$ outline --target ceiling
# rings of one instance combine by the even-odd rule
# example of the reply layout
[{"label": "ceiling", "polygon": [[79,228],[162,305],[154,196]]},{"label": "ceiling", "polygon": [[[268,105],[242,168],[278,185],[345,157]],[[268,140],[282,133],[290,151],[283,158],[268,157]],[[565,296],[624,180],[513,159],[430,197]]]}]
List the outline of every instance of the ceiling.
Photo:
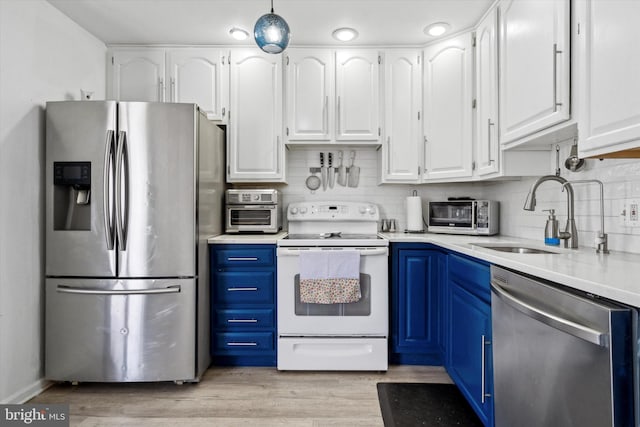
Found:
[{"label": "ceiling", "polygon": [[[243,42],[234,41],[227,32],[234,26],[243,28],[251,34],[256,20],[270,10],[270,0],[47,0],[54,6],[106,44],[219,45],[246,45],[253,44],[252,38]],[[335,45],[339,43],[330,36],[333,30],[340,27],[354,27],[360,34],[355,41],[343,44],[349,46],[378,46],[423,45],[435,39],[424,34],[423,29],[431,23],[443,21],[451,25],[451,34],[473,27],[494,0],[274,0],[274,11],[287,21],[291,30],[291,46],[320,45]]]}]

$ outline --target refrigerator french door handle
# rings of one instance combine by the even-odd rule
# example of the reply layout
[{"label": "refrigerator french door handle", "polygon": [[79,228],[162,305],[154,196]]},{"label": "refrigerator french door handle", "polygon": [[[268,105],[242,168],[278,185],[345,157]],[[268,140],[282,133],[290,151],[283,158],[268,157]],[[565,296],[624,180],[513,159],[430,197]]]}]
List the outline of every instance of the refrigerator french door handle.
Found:
[{"label": "refrigerator french door handle", "polygon": [[62,285],[58,285],[56,290],[60,293],[90,295],[137,295],[160,294],[180,293],[182,288],[178,285],[174,286],[169,286],[165,288],[153,289],[110,290],[97,289],[77,288]]},{"label": "refrigerator french door handle", "polygon": [[113,177],[114,157],[114,130],[108,130],[107,133],[105,147],[105,155],[103,173],[103,213],[105,230],[105,234],[108,250],[113,250],[115,241],[114,238],[114,227],[113,209],[111,208],[112,192],[111,185],[112,181],[109,179]]},{"label": "refrigerator french door handle", "polygon": [[123,209],[124,207],[122,201],[122,176],[124,164],[124,155],[126,140],[126,132],[120,130],[118,138],[118,144],[116,158],[116,185],[115,198],[116,224],[117,236],[119,243],[119,250],[123,251],[126,250],[126,242],[124,230]]}]

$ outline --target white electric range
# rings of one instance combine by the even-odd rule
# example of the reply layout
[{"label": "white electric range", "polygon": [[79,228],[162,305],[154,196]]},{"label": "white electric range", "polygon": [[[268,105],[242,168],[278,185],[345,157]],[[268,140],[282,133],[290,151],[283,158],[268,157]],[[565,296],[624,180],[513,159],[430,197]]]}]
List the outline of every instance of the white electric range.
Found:
[{"label": "white electric range", "polygon": [[[377,234],[379,211],[375,204],[354,202],[329,202],[294,202],[288,206],[287,213],[289,236],[278,241],[277,257],[278,329],[278,370],[387,370],[388,364],[388,241]],[[359,281],[361,297],[358,301],[345,303],[310,303],[301,301],[300,284],[300,254],[304,252],[321,254],[332,250],[331,256],[356,252],[359,258]]]}]

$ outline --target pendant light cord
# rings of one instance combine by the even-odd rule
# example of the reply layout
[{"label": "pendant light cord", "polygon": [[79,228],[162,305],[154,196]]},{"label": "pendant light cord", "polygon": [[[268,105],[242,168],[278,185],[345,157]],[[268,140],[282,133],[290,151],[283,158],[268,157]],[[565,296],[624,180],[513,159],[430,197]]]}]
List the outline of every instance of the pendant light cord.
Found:
[{"label": "pendant light cord", "polygon": [[273,4],[273,0],[271,0],[271,12],[273,15],[274,11]]}]

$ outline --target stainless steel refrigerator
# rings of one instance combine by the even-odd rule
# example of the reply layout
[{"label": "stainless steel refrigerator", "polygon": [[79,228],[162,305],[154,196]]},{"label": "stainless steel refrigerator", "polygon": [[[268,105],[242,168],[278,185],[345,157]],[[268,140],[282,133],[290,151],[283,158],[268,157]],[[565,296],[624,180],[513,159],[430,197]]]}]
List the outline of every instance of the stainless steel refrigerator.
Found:
[{"label": "stainless steel refrigerator", "polygon": [[209,364],[209,280],[206,237],[221,233],[224,189],[224,131],[206,119],[195,104],[94,101],[47,102],[46,111],[46,228],[45,377],[50,380],[69,381],[198,381]]}]

